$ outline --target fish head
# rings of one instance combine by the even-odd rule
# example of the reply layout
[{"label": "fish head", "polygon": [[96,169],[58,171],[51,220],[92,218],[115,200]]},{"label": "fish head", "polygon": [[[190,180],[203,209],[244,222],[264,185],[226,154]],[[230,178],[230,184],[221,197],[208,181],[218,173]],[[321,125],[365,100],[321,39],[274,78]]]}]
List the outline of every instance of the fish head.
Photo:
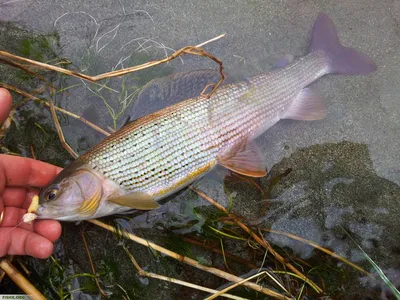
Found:
[{"label": "fish head", "polygon": [[92,167],[87,164],[76,161],[67,167],[61,172],[57,176],[52,183],[42,190],[39,196],[39,206],[36,212],[39,219],[52,219],[68,221],[90,219],[96,212],[103,197],[102,177]]}]

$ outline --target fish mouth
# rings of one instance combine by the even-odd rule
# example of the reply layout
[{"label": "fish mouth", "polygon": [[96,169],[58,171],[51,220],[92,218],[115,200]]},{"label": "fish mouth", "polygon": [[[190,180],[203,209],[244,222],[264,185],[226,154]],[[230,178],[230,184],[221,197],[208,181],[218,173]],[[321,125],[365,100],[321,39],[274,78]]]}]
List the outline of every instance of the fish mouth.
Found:
[{"label": "fish mouth", "polygon": [[[72,215],[67,213],[63,207],[59,206],[60,207],[53,206],[55,207],[49,207],[45,205],[39,205],[39,206],[36,211],[37,219],[49,219],[53,220],[66,221],[71,219]],[[58,213],[58,212],[62,212],[63,213]]]},{"label": "fish mouth", "polygon": [[75,221],[79,222],[80,221],[92,219],[92,215],[83,215],[79,213],[77,213],[75,209],[67,210],[66,210],[64,206],[48,206],[44,204],[40,205],[39,206],[35,214],[37,215],[37,219],[43,219],[63,221],[69,221],[73,222]]},{"label": "fish mouth", "polygon": [[35,213],[37,215],[38,219],[55,219],[57,213],[50,213],[48,207],[43,205],[39,205]]}]

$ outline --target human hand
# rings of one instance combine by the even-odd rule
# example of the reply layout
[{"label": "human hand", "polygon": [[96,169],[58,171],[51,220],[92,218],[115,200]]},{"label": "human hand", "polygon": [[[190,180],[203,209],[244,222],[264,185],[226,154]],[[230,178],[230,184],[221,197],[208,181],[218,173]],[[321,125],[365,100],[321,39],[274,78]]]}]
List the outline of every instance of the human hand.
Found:
[{"label": "human hand", "polygon": [[[26,213],[32,198],[38,192],[36,188],[44,187],[52,180],[61,169],[55,166],[42,162],[27,158],[5,155],[0,155],[0,257],[8,254],[13,255],[30,255],[39,258],[47,258],[53,253],[53,242],[59,238],[61,234],[61,226],[59,222],[52,220],[36,220],[32,224],[22,223],[22,216]],[[0,125],[4,122],[8,115],[12,103],[11,96],[8,91],[4,89],[0,89]]]}]

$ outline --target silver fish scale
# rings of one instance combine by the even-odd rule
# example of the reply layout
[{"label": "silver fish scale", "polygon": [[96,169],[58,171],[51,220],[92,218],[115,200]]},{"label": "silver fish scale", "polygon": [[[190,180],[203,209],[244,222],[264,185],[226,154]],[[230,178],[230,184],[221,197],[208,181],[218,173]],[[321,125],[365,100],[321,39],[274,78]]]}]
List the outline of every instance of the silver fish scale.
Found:
[{"label": "silver fish scale", "polygon": [[217,163],[217,157],[243,142],[254,138],[276,123],[282,116],[302,89],[315,80],[328,72],[327,64],[323,52],[318,51],[310,54],[285,68],[253,77],[245,82],[226,85],[218,90],[208,99],[201,97],[189,99],[151,114],[131,123],[105,139],[90,151],[83,155],[80,159],[89,164],[120,185],[128,192],[139,191],[147,193],[157,199],[174,192],[204,174]]}]

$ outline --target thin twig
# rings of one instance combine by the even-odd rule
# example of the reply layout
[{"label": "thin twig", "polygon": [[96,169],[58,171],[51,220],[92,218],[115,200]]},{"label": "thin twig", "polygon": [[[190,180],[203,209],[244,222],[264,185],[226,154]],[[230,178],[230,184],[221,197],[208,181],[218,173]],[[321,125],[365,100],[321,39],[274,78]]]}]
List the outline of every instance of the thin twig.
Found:
[{"label": "thin twig", "polygon": [[20,94],[29,100],[32,99],[37,101],[41,101],[41,99],[24,91],[17,88],[13,86],[9,85],[5,83],[0,83],[0,87],[2,87]]},{"label": "thin twig", "polygon": [[31,273],[25,265],[21,260],[22,259],[17,259],[17,261],[20,266],[24,271],[26,274],[27,275],[29,276]]},{"label": "thin twig", "polygon": [[33,159],[36,159],[36,154],[35,153],[34,146],[32,143],[30,146],[31,154]]},{"label": "thin twig", "polygon": [[[91,82],[95,82],[103,79],[108,78],[125,75],[126,74],[162,64],[170,61],[182,55],[186,54],[190,54],[208,57],[209,58],[219,64],[220,68],[220,72],[221,78],[215,85],[213,89],[206,97],[210,97],[222,82],[225,78],[223,72],[222,62],[218,59],[204,50],[197,46],[187,46],[175,52],[169,56],[163,59],[155,61],[151,61],[137,66],[130,67],[101,74],[95,76],[91,76],[59,67],[40,62],[11,54],[5,51],[0,51],[0,56],[6,57],[6,58],[20,61],[31,64],[44,69],[54,71],[71,76],[77,77]],[[224,34],[208,41],[207,42],[214,41],[224,36]],[[199,45],[205,45],[203,43]]]},{"label": "thin twig", "polygon": [[[98,126],[94,124],[82,117],[71,112],[56,106],[54,106],[55,110],[56,110],[74,118],[79,120],[90,127],[102,134],[106,136],[108,136],[111,134]],[[50,104],[47,102],[43,102],[46,107],[50,107]]]},{"label": "thin twig", "polygon": [[[183,240],[187,242],[203,248],[206,249],[210,250],[214,252],[222,255],[222,252],[220,248],[217,248],[211,245],[208,245],[201,241],[200,240],[188,237],[183,237]],[[239,263],[247,265],[248,267],[252,269],[256,269],[257,267],[256,265],[242,258],[225,251],[225,256],[230,259]]]},{"label": "thin twig", "polygon": [[308,278],[298,270],[291,263],[285,262],[284,258],[271,247],[271,245],[261,238],[244,224],[237,219],[236,216],[228,212],[227,209],[208,196],[204,193],[192,187],[190,188],[200,196],[209,202],[220,210],[224,212],[228,215],[232,217],[232,218],[238,226],[251,235],[254,240],[266,249],[280,262],[299,276],[306,282],[311,286],[318,292],[321,293],[322,289],[318,285]]},{"label": "thin twig", "polygon": [[42,81],[45,81],[44,77],[37,73],[32,71],[23,65],[21,64],[4,59],[1,59],[0,57],[0,62],[7,64],[13,67],[18,68],[29,74],[38,78]]},{"label": "thin twig", "polygon": [[64,149],[68,151],[72,157],[76,158],[75,159],[79,157],[79,156],[69,145],[66,141],[62,130],[57,116],[53,102],[51,98],[50,99],[50,110],[56,129],[58,135],[61,143]]},{"label": "thin twig", "polygon": [[[110,231],[114,233],[122,233],[122,237],[123,236],[130,239],[143,246],[151,248],[164,254],[170,257],[197,268],[201,270],[205,271],[232,282],[238,282],[242,280],[241,278],[228,273],[213,267],[208,267],[200,264],[195,260],[176,253],[169,250],[137,236],[131,233],[125,231],[119,230],[112,226],[104,223],[98,220],[89,220],[88,222],[92,223],[98,226]],[[244,283],[245,286],[254,290],[265,294],[277,299],[291,299],[270,289],[261,286],[251,282]]]},{"label": "thin twig", "polygon": [[286,232],[279,231],[266,228],[262,228],[263,231],[266,231],[274,234],[283,235],[295,240],[302,242],[311,246],[335,258],[343,262],[357,270],[366,275],[371,275],[368,272],[359,266],[351,262],[345,258],[321,246],[314,242]]},{"label": "thin twig", "polygon": [[223,295],[226,292],[236,287],[246,283],[252,279],[259,277],[262,275],[267,274],[269,275],[267,271],[263,271],[240,281],[233,284],[224,289],[219,291],[213,295],[210,295],[212,296],[206,298],[205,300],[211,300]]},{"label": "thin twig", "polygon": [[87,256],[88,254],[89,261],[93,275],[95,276],[94,278],[97,286],[101,294],[107,299],[108,299],[108,297],[104,290],[101,287],[100,283],[96,274],[96,272],[92,259],[90,252],[85,236],[84,230],[81,231],[82,239],[86,250]]},{"label": "thin twig", "polygon": [[222,34],[216,37],[206,41],[195,46],[198,47],[202,47],[209,43],[216,41],[224,37],[225,37],[226,34],[224,34],[226,33]]},{"label": "thin twig", "polygon": [[[48,108],[50,108],[50,104],[47,102],[35,96],[17,88],[13,86],[4,83],[0,83],[0,87],[2,87],[20,94],[25,97],[24,104],[30,100],[32,100],[31,99],[40,103],[41,103]],[[106,136],[110,135],[110,133],[106,131],[94,124],[82,117],[66,110],[56,106],[54,106],[55,110],[56,110],[65,114],[81,121],[85,124]],[[13,113],[10,113],[10,117],[11,115]]]},{"label": "thin twig", "polygon": [[[146,277],[158,279],[165,281],[170,282],[181,285],[191,288],[199,290],[210,293],[215,293],[219,292],[219,291],[208,288],[177,279],[157,274],[150,272],[144,271],[137,262],[133,255],[130,252],[124,245],[123,247],[124,249],[127,254],[136,268],[139,274],[140,275]],[[227,298],[238,300],[246,300],[246,298],[244,298],[229,294],[224,294],[220,295],[223,296]]]},{"label": "thin twig", "polygon": [[15,283],[27,294],[36,300],[46,300],[46,298],[16,269],[8,259],[1,259],[0,262],[0,267],[13,281]]}]

